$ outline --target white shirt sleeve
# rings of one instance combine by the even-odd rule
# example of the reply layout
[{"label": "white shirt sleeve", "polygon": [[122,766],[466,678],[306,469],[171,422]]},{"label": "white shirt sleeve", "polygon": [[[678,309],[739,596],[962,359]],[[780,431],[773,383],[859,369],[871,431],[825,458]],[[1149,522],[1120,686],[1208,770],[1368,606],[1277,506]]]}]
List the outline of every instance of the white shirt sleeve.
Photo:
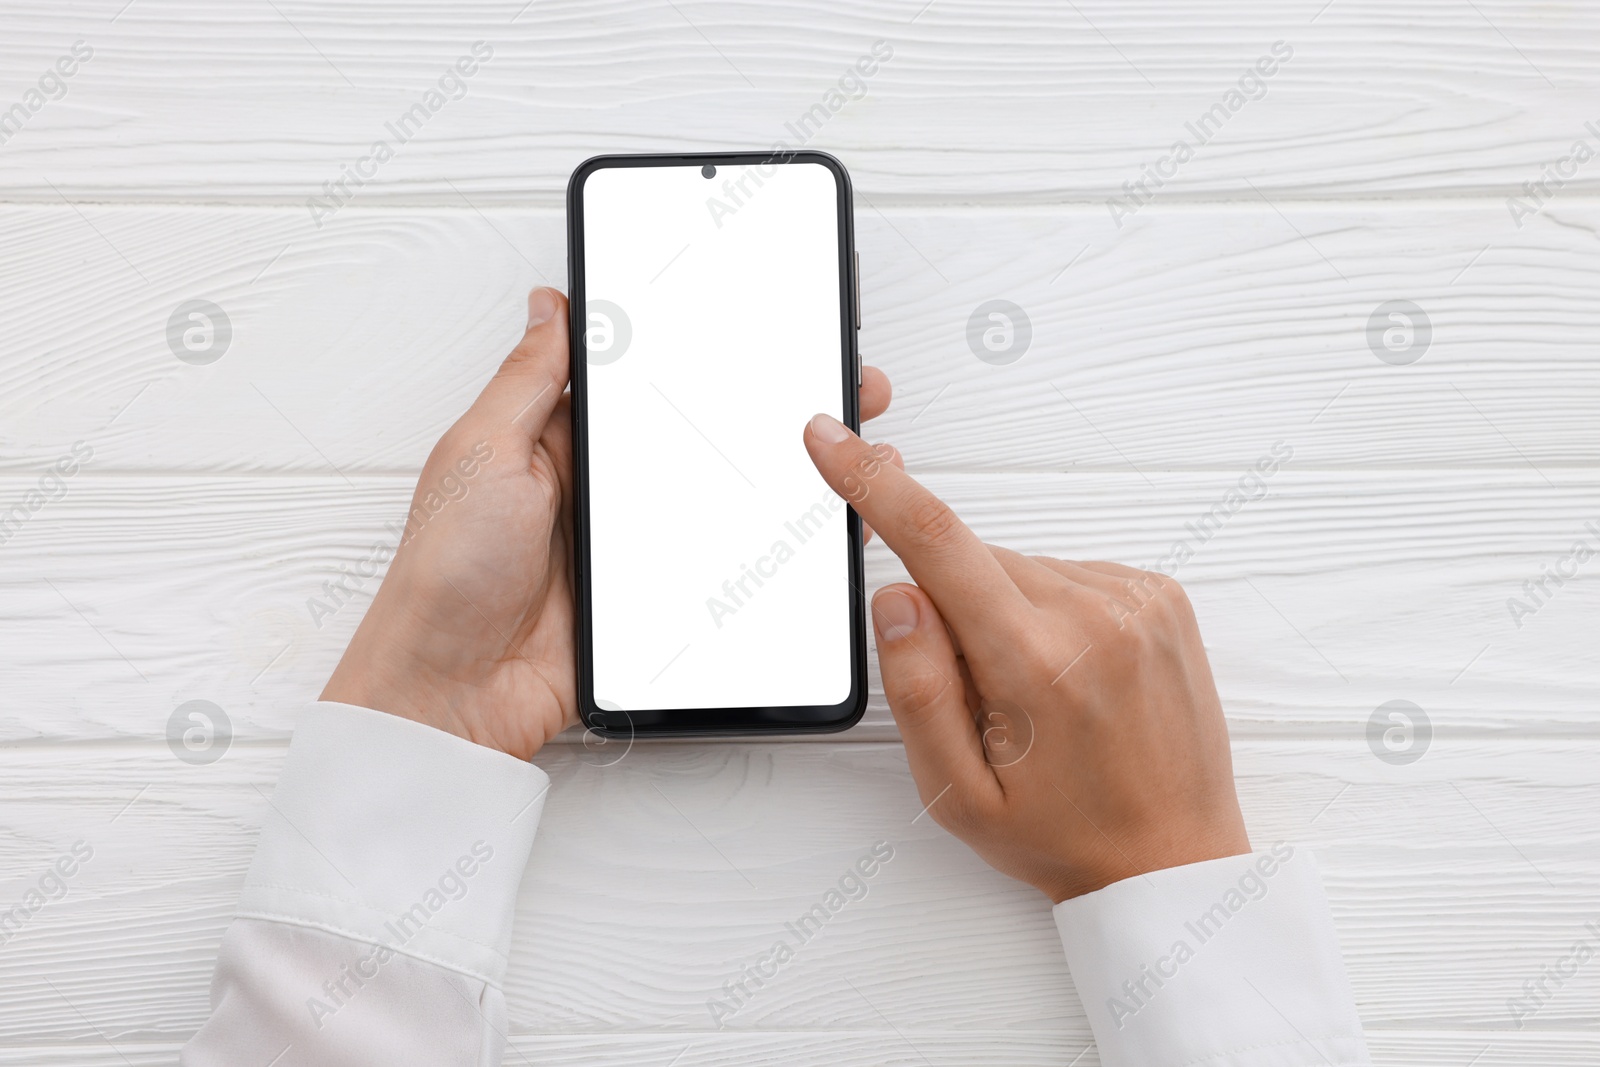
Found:
[{"label": "white shirt sleeve", "polygon": [[1279,843],[1267,851],[1188,865],[1130,878],[1055,906],[1054,914],[1073,978],[1085,1007],[1104,1067],[1345,1067],[1371,1064],[1315,861],[1309,852]]},{"label": "white shirt sleeve", "polygon": [[[516,899],[550,780],[532,765],[409,720],[345,704],[314,703],[301,719],[268,811],[235,919],[224,937],[211,990],[212,1015],[180,1054],[183,1067],[336,1067],[498,1067],[508,1037],[502,989]],[[1278,844],[1270,851],[1152,872],[1057,905],[1054,914],[1105,1067],[1343,1067],[1370,1064],[1314,860],[1309,853]]]},{"label": "white shirt sleeve", "polygon": [[544,772],[528,763],[409,720],[361,708],[325,702],[312,705],[298,725],[269,808],[234,921],[224,936],[211,989],[212,1015],[181,1053],[183,1067],[386,1065],[393,1067],[498,1067],[507,1038],[503,990],[515,902],[550,781]]}]

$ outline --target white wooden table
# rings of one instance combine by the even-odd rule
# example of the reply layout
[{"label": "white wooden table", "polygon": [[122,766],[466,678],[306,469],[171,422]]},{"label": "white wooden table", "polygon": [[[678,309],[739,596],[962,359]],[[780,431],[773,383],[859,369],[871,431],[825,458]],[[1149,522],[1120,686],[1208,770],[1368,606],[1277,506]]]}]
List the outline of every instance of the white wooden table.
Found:
[{"label": "white wooden table", "polygon": [[[1600,659],[1595,642],[1600,560],[1561,562],[1580,538],[1600,549],[1600,161],[1561,163],[1578,139],[1599,152],[1600,9],[1581,0],[1534,5],[1507,0],[1144,0],[833,0],[780,4],[637,0],[358,3],[7,0],[0,10],[0,108],[24,105],[0,151],[0,509],[25,508],[1,549],[0,907],[11,907],[79,839],[94,855],[0,950],[0,1064],[164,1064],[207,1014],[206,984],[290,733],[356,625],[357,605],[316,626],[305,602],[385,535],[427,451],[512,343],[530,284],[565,284],[562,189],[574,164],[599,152],[769,146],[810,111],[810,144],[839,154],[857,179],[866,354],[896,381],[896,404],[878,430],[989,539],[1032,551],[1151,564],[1280,441],[1293,456],[1184,563],[1230,718],[1242,798],[1254,839],[1302,841],[1319,852],[1368,1038],[1381,1064],[1600,1063],[1600,962],[1587,963],[1518,1028],[1508,1004],[1600,920]],[[880,694],[862,727],[822,743],[637,746],[623,761],[568,743],[540,755],[556,782],[522,895],[509,986],[512,1064],[1096,1064],[1043,899],[987,869],[924,817]],[[880,838],[897,850],[883,874],[720,1032],[705,1004]],[[320,227],[309,206],[478,40],[494,55]],[[991,366],[967,347],[967,317],[991,298],[1024,308],[1033,339],[1017,362]],[[232,738],[214,763],[183,762],[168,748],[168,718],[192,699],[224,708]],[[177,359],[166,324],[191,299],[223,308],[232,336],[212,363]],[[1119,227],[1109,205],[1209,112],[1212,135]],[[1369,719],[1389,700],[1413,701],[1430,721],[1404,762],[1369,744]],[[1369,343],[1369,319],[1392,300],[1414,302],[1432,328],[1422,333]],[[856,99],[828,94],[878,39],[894,49]],[[1280,41],[1293,53],[1233,111],[1226,94]],[[59,485],[43,473],[78,442],[93,455]],[[54,64],[80,40],[91,50],[55,98]],[[1559,566],[1579,575],[1534,600],[1523,585]],[[903,573],[874,545],[873,584]]]}]

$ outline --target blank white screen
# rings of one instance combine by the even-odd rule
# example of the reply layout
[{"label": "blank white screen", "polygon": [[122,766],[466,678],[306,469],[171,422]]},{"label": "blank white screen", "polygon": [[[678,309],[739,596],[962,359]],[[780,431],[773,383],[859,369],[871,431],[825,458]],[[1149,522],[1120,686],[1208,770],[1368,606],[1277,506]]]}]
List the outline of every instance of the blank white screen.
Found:
[{"label": "blank white screen", "polygon": [[818,163],[719,167],[711,180],[696,166],[600,168],[583,185],[585,320],[591,349],[586,376],[594,700],[626,710],[834,705],[848,699],[851,679],[847,508],[818,476],[802,445],[805,422],[819,410],[843,419],[837,190],[835,175]]}]

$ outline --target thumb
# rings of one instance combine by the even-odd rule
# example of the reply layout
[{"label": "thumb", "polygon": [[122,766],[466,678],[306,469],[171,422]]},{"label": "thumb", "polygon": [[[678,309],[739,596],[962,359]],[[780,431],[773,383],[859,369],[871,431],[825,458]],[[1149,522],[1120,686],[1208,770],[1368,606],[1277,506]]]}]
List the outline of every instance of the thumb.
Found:
[{"label": "thumb", "polygon": [[872,606],[881,674],[888,703],[901,732],[909,764],[923,800],[938,820],[937,802],[948,790],[965,803],[981,791],[999,786],[984,758],[982,744],[966,700],[965,687],[949,631],[931,599],[916,585],[898,584],[882,588],[874,597]]},{"label": "thumb", "polygon": [[482,423],[485,432],[516,430],[530,441],[538,437],[567,387],[570,363],[568,304],[562,293],[550,288],[535,288],[528,296],[528,324],[522,339],[505,359],[470,410],[469,417]]}]

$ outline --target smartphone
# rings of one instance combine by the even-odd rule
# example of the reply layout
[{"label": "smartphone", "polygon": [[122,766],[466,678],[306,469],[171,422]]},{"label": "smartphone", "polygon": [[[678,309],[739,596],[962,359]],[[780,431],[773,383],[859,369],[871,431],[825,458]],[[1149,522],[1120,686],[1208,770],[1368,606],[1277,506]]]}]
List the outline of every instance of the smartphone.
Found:
[{"label": "smartphone", "polygon": [[577,167],[568,186],[578,705],[586,727],[605,736],[829,732],[848,728],[862,716],[866,695],[862,530],[857,514],[819,477],[804,448],[803,433],[811,415],[823,411],[858,429],[859,321],[851,185],[844,165],[825,152],[600,156]]}]

